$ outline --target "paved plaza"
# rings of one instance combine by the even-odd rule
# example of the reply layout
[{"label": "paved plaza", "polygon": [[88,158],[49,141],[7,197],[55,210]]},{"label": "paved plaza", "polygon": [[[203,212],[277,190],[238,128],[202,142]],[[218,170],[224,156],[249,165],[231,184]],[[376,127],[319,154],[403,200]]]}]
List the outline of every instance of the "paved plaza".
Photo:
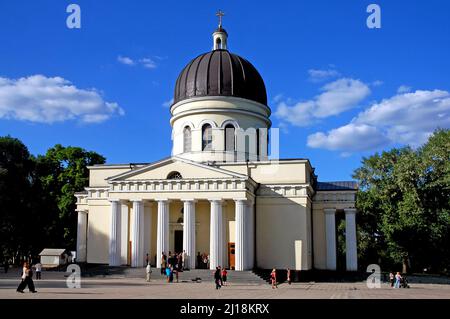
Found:
[{"label": "paved plaza", "polygon": [[24,294],[17,293],[16,288],[20,280],[16,273],[0,274],[0,299],[78,299],[82,298],[95,299],[108,299],[112,298],[127,299],[141,299],[145,298],[158,299],[264,299],[278,298],[289,299],[435,299],[450,299],[450,284],[427,284],[410,282],[411,289],[393,289],[383,282],[380,289],[368,289],[365,282],[349,283],[318,283],[314,282],[306,283],[281,284],[278,289],[272,289],[270,285],[265,283],[258,284],[233,282],[232,276],[228,285],[217,291],[213,282],[191,282],[184,280],[178,283],[168,283],[159,278],[147,282],[142,278],[113,278],[109,277],[81,278],[81,288],[66,288],[66,274],[62,272],[43,272],[43,280],[34,280],[38,293],[32,294],[25,290]]}]

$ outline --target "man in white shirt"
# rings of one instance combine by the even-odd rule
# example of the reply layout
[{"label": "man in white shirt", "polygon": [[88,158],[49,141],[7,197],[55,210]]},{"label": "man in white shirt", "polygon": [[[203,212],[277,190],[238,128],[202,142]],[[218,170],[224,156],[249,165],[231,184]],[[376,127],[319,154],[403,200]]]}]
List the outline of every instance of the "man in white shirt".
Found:
[{"label": "man in white shirt", "polygon": [[146,281],[149,282],[150,282],[151,276],[151,271],[152,273],[151,267],[149,263],[147,263],[146,270]]},{"label": "man in white shirt", "polygon": [[34,267],[35,267],[36,275],[36,280],[40,280],[41,278],[42,265],[39,261],[38,263],[36,263]]}]

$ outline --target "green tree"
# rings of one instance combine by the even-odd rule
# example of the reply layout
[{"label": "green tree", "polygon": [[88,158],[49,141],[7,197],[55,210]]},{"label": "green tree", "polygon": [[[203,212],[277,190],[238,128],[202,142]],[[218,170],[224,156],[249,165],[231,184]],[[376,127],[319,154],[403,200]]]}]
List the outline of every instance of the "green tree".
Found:
[{"label": "green tree", "polygon": [[360,241],[360,258],[368,263],[378,262],[379,257],[383,260],[385,266],[390,266],[402,263],[405,273],[411,265],[416,271],[424,268],[445,271],[449,261],[449,224],[450,218],[449,191],[450,134],[450,130],[437,130],[424,146],[416,150],[407,147],[399,149],[395,149],[363,159],[361,168],[357,169],[353,177],[359,181],[360,187],[357,196],[357,207],[360,212],[358,224]]},{"label": "green tree", "polygon": [[48,150],[44,156],[38,156],[37,159],[36,169],[43,192],[43,206],[48,212],[48,216],[51,217],[47,222],[47,230],[51,237],[54,246],[63,243],[68,247],[75,248],[76,236],[77,217],[75,213],[76,203],[75,193],[83,190],[88,185],[89,173],[87,166],[105,163],[105,158],[95,152],[87,151],[78,147],[64,147],[59,144]]},{"label": "green tree", "polygon": [[0,248],[1,260],[5,255],[9,258],[13,257],[17,258],[24,254],[28,254],[32,243],[32,239],[30,235],[33,231],[33,225],[35,225],[36,213],[33,209],[33,196],[32,192],[34,161],[27,148],[20,140],[7,136],[5,137],[0,137]]},{"label": "green tree", "polygon": [[17,262],[23,257],[35,256],[43,247],[54,247],[75,248],[76,237],[77,217],[75,210],[76,199],[74,193],[83,190],[88,184],[89,173],[86,166],[104,163],[106,158],[94,152],[90,152],[78,147],[65,147],[58,145],[48,150],[44,156],[33,157],[29,152],[26,146],[18,139],[7,136],[0,138],[0,261],[6,256],[10,258],[14,257]]}]

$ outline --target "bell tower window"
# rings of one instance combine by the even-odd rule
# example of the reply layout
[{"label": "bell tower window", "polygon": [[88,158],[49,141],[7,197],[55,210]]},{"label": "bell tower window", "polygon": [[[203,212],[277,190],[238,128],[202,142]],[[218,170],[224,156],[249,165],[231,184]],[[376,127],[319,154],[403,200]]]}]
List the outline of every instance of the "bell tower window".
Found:
[{"label": "bell tower window", "polygon": [[231,152],[236,150],[235,143],[236,145],[235,138],[235,127],[231,124],[227,124],[225,127],[225,151],[227,151]]},{"label": "bell tower window", "polygon": [[188,126],[186,126],[183,131],[183,151],[184,153],[189,152],[191,152],[191,143],[192,145],[191,138],[191,128]]},{"label": "bell tower window", "polygon": [[210,124],[204,124],[202,128],[202,150],[204,151],[208,151],[212,150],[212,128]]}]

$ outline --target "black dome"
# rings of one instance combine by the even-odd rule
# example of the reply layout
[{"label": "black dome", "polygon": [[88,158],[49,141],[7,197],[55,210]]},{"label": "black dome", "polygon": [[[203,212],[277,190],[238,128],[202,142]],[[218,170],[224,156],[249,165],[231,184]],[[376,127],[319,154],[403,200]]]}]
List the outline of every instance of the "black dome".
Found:
[{"label": "black dome", "polygon": [[238,97],[251,100],[267,105],[267,98],[265,85],[262,78],[254,66],[247,60],[224,49],[219,49],[201,55],[192,60],[183,70],[177,79],[175,89],[174,104],[185,99],[196,97],[211,96],[229,96]]}]

